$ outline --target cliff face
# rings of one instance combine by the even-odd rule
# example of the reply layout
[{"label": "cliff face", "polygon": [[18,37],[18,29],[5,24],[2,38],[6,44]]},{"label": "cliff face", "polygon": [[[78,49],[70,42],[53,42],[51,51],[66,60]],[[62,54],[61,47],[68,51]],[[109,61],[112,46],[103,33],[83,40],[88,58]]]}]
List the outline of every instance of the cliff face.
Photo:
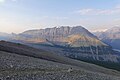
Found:
[{"label": "cliff face", "polygon": [[[80,26],[72,27],[67,26],[65,27],[61,26],[63,27],[55,28],[57,27],[44,29],[36,30],[32,30],[26,31],[18,35],[14,35],[13,39],[16,40],[20,40],[28,42],[36,43],[49,42],[47,41],[52,42],[57,44],[57,42],[59,43],[61,42],[69,44],[73,45],[72,44],[75,42],[76,44],[76,42],[80,43],[78,42],[82,43],[80,42],[86,43],[86,41],[88,41],[93,42],[89,44],[92,45],[93,45],[94,41],[95,42],[99,45],[105,45],[104,43],[100,42],[97,38],[97,37],[92,34],[87,30],[84,28]],[[78,47],[81,46],[80,44]]]},{"label": "cliff face", "polygon": [[[26,31],[20,34],[16,35],[14,35],[13,40],[17,40],[28,43],[41,44],[53,46],[54,48],[58,47],[62,47],[62,53],[58,48],[57,53],[60,54],[61,54],[68,57],[78,59],[86,59],[93,60],[104,61],[119,62],[118,60],[118,56],[114,55],[115,53],[110,46],[109,46],[102,42],[95,36],[86,29],[80,26],[72,27],[66,26],[62,26],[58,28],[55,28],[57,27],[44,29],[36,30],[32,30]],[[48,49],[48,46],[46,46],[47,48],[42,48],[47,50]],[[54,49],[49,50],[53,52],[54,52]],[[36,48],[36,45],[35,46]],[[58,53],[59,52],[61,53]]]}]

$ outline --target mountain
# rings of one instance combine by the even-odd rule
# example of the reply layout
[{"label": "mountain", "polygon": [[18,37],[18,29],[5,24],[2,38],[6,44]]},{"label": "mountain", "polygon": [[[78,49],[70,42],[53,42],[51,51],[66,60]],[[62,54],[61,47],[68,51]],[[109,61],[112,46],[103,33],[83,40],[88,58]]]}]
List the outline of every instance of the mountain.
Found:
[{"label": "mountain", "polygon": [[0,40],[10,40],[8,39],[12,37],[12,35],[11,34],[0,32]]},{"label": "mountain", "polygon": [[31,80],[29,79],[36,80],[40,80],[38,79],[45,80],[55,80],[53,79],[62,80],[67,80],[65,79],[74,80],[80,80],[81,78],[87,80],[91,80],[89,79],[96,80],[96,79],[103,80],[119,80],[120,78],[120,72],[118,72],[118,71],[105,68],[92,64],[91,64],[84,62],[76,60],[71,59],[66,57],[60,56],[50,52],[39,49],[37,49],[30,47],[29,46],[18,43],[7,42],[5,41],[0,41],[0,75],[0,79],[7,80],[13,80],[20,79]]},{"label": "mountain", "polygon": [[96,32],[95,35],[98,36],[99,40],[100,39],[107,44],[110,45],[115,49],[116,49],[120,50],[120,27],[113,27],[113,28],[106,30],[108,31],[102,32]]},{"label": "mountain", "polygon": [[43,29],[33,30],[29,30],[22,33],[13,35],[11,41],[16,42],[21,42],[30,46],[40,49],[49,50],[51,52],[56,53],[57,51],[57,54],[71,58],[80,60],[89,61],[94,63],[95,61],[106,62],[119,63],[120,61],[120,56],[117,51],[112,50],[112,48],[108,45],[99,40],[99,39],[86,29],[81,26],[76,26],[72,27],[66,26],[62,26],[60,27],[49,28]]},{"label": "mountain", "polygon": [[76,47],[87,46],[85,47],[92,46],[108,46],[102,42],[99,40],[98,40],[96,36],[95,36],[86,29],[80,26],[73,27],[65,26],[61,26],[63,27],[55,28],[57,27],[44,29],[36,30],[32,30],[26,31],[17,35],[14,35],[13,40],[17,40],[29,43],[43,43],[53,45],[65,46]]},{"label": "mountain", "polygon": [[51,28],[42,29],[38,30],[32,30],[26,31],[16,36],[15,35],[15,40],[19,40],[33,43],[39,43],[40,41],[40,43],[44,42],[42,43],[50,41],[51,42],[61,42],[65,43],[68,41],[66,39],[70,36],[72,35],[75,36],[79,34],[79,36],[86,36],[94,38],[97,38],[87,30],[84,28],[80,26],[72,27],[66,26],[62,26],[58,28],[57,27]]}]

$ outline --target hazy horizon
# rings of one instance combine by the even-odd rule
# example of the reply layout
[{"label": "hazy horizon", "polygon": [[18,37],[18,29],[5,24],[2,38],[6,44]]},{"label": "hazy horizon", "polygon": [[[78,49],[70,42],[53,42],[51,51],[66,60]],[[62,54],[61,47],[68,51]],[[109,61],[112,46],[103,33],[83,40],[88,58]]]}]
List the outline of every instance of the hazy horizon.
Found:
[{"label": "hazy horizon", "polygon": [[0,0],[0,32],[12,33],[19,33],[27,30],[36,29],[41,29],[53,27],[58,26],[79,26],[79,25],[84,27],[90,31],[96,31],[96,30],[100,31],[111,28],[111,27],[120,26],[120,0],[99,0],[101,1],[95,0],[75,0],[77,1],[69,0]]}]

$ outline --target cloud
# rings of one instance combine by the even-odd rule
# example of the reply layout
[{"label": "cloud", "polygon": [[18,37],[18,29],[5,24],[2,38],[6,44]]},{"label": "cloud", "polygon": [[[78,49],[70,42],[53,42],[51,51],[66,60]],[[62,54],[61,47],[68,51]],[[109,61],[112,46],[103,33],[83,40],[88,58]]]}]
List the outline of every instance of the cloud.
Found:
[{"label": "cloud", "polygon": [[68,19],[68,17],[58,16],[43,16],[39,18],[44,19],[51,19],[54,20],[52,19],[57,20],[64,20]]},{"label": "cloud", "polygon": [[109,15],[116,14],[120,14],[120,6],[117,6],[112,9],[97,9],[89,8],[81,9],[74,12],[81,15]]},{"label": "cloud", "polygon": [[120,8],[120,5],[116,5],[115,8]]},{"label": "cloud", "polygon": [[54,17],[50,17],[50,19],[59,20],[65,20],[69,18],[67,17],[60,16],[56,16]]}]

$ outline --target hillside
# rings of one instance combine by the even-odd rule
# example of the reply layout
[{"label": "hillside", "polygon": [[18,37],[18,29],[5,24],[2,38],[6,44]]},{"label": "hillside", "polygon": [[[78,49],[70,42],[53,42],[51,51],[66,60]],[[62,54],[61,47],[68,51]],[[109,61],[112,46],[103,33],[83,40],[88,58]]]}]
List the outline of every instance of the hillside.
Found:
[{"label": "hillside", "polygon": [[19,55],[11,53],[7,53],[7,52],[0,51],[0,79],[7,80],[16,80],[20,79],[25,80],[31,80],[29,79],[36,80],[51,80],[55,79],[60,80],[84,80],[82,79],[88,80],[92,79],[93,80],[99,79],[100,80],[119,80],[120,78],[116,76],[115,75],[117,74],[112,75],[104,74],[96,72],[95,74],[95,72],[87,71],[78,67],[62,64],[54,62],[44,60],[30,57]]},{"label": "hillside", "polygon": [[[45,79],[49,80],[53,79],[64,80],[68,79],[69,80],[84,80],[82,79],[88,80],[92,79],[93,80],[99,79],[100,80],[119,80],[120,78],[117,76],[120,76],[120,72],[114,70],[108,69],[91,64],[80,61],[75,60],[60,56],[57,55],[52,53],[47,52],[43,50],[33,49],[35,48],[30,47],[20,44],[13,43],[9,42],[1,41],[0,44],[0,78],[5,80],[8,79],[26,79],[24,80],[34,79],[38,80],[40,79],[45,80]],[[53,61],[55,62],[52,62]],[[62,64],[63,63],[65,64]]]}]

